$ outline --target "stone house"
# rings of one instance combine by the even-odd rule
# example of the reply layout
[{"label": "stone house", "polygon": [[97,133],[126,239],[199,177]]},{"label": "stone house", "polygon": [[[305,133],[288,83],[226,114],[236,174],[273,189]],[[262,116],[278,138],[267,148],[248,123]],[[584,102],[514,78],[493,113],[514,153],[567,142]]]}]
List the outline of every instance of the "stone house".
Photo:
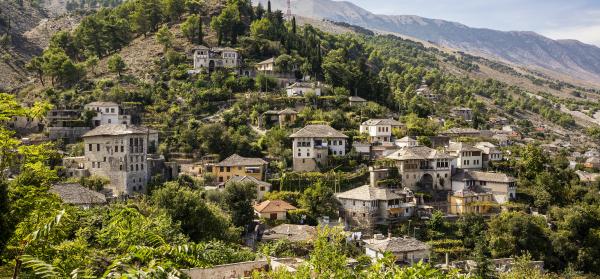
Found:
[{"label": "stone house", "polygon": [[493,144],[489,142],[479,142],[475,144],[475,148],[481,149],[482,153],[482,164],[485,168],[489,167],[489,163],[492,162],[498,162],[503,160],[503,154],[501,150],[499,149]]},{"label": "stone house", "polygon": [[424,146],[415,146],[411,147],[404,147],[385,158],[392,160],[398,169],[401,176],[404,187],[414,190],[420,189],[437,190],[451,190],[451,169],[453,157],[441,151]]},{"label": "stone house", "polygon": [[55,109],[48,112],[46,116],[46,130],[48,133],[49,140],[56,140],[60,139],[67,143],[72,143],[77,141],[84,134],[90,130],[88,123],[85,123],[82,118],[82,111],[80,110]]},{"label": "stone house", "polygon": [[232,48],[209,48],[205,46],[199,46],[194,49],[193,57],[194,65],[194,72],[198,73],[202,71],[209,72],[209,73],[215,70],[220,68],[229,69],[235,69],[241,67],[241,57],[238,52],[238,51]]},{"label": "stone house", "polygon": [[262,235],[262,241],[275,241],[279,240],[284,239],[288,240],[292,242],[307,242],[316,239],[317,235],[317,230],[314,226],[291,224],[284,224],[265,230]]},{"label": "stone house", "polygon": [[255,205],[254,206],[254,211],[256,216],[263,219],[276,220],[287,220],[287,212],[292,210],[296,210],[297,208],[290,204],[284,201],[280,200],[267,200]]},{"label": "stone house", "polygon": [[366,99],[356,96],[352,96],[348,98],[349,104],[351,106],[359,106],[366,105],[368,101]]},{"label": "stone house", "polygon": [[148,128],[119,124],[108,124],[99,126],[83,135],[85,156],[84,166],[92,175],[96,175],[108,178],[111,181],[107,188],[113,191],[113,196],[128,195],[132,195],[135,193],[145,193],[147,184],[152,174],[149,169],[147,161],[149,150],[155,150],[158,145],[158,133]]},{"label": "stone house", "polygon": [[371,119],[364,122],[360,124],[359,130],[361,134],[366,134],[368,138],[368,142],[374,144],[378,144],[391,143],[393,138],[393,134],[392,133],[393,129],[397,129],[403,127],[404,125],[398,121],[391,119]]},{"label": "stone house", "polygon": [[449,203],[448,213],[454,215],[461,215],[471,213],[481,214],[485,214],[490,213],[495,203],[493,195],[491,192],[479,192],[471,191],[464,189],[466,190],[460,190],[455,192],[448,197]]},{"label": "stone house", "polygon": [[308,125],[289,136],[293,141],[293,171],[315,171],[319,169],[319,165],[327,165],[329,161],[329,156],[344,156],[346,153],[347,136],[327,125]]},{"label": "stone house", "polygon": [[296,122],[298,113],[294,109],[287,108],[279,111],[277,110],[271,110],[264,112],[261,116],[259,123],[262,128],[272,127],[276,125],[280,126],[282,128],[286,127],[291,126]]},{"label": "stone house", "polygon": [[262,73],[267,74],[273,74],[276,72],[275,59],[274,57],[260,62],[256,64],[256,70]]},{"label": "stone house", "polygon": [[428,86],[425,80],[423,80],[421,85],[420,86],[416,91],[416,95],[424,98],[431,101],[437,101],[439,97],[438,96],[438,95],[431,90]]},{"label": "stone house", "polygon": [[432,248],[429,245],[414,238],[406,236],[402,237],[385,237],[381,235],[375,235],[373,239],[364,240],[365,246],[365,254],[375,261],[384,257],[384,253],[391,253],[396,259],[396,264],[407,265],[416,263],[420,261],[429,262],[429,256]]},{"label": "stone house", "polygon": [[486,192],[490,192],[493,196],[494,201],[500,204],[503,204],[515,198],[516,196],[516,179],[508,175],[502,173],[475,171],[464,171],[456,174],[452,177],[452,190],[455,192],[477,188]]},{"label": "stone house", "polygon": [[457,107],[453,109],[452,108],[452,113],[458,117],[459,117],[466,121],[472,121],[473,117],[473,113],[472,109],[463,107]]},{"label": "stone house", "polygon": [[268,163],[264,160],[260,158],[249,158],[240,156],[236,154],[234,154],[214,165],[207,166],[207,171],[213,174],[217,178],[217,182],[226,182],[235,176],[250,176],[255,178],[258,180],[266,180],[266,172]]},{"label": "stone house", "polygon": [[103,205],[107,203],[105,195],[101,193],[94,191],[82,186],[78,183],[60,183],[52,185],[49,191],[51,193],[58,195],[64,203],[80,207],[86,209],[94,206]]},{"label": "stone house", "polygon": [[379,182],[385,182],[389,174],[389,170],[386,169],[376,170],[370,168],[370,183],[335,195],[340,204],[340,215],[349,226],[367,229],[374,229],[376,225],[389,225],[409,218],[414,215],[416,211],[417,201],[412,191],[405,189],[396,189],[388,187],[388,185]]},{"label": "stone house", "polygon": [[419,145],[417,140],[411,137],[407,136],[404,137],[395,141],[395,145],[402,148],[407,147],[414,147]]},{"label": "stone house", "polygon": [[323,87],[321,83],[319,82],[296,82],[286,87],[286,92],[288,97],[301,97],[310,92],[312,92],[317,96],[321,96]]},{"label": "stone house", "polygon": [[482,150],[476,148],[470,144],[464,143],[451,142],[449,146],[446,148],[446,152],[450,155],[456,157],[454,168],[462,169],[477,170],[481,170],[483,166],[483,161]]},{"label": "stone house", "polygon": [[96,127],[101,125],[110,124],[124,124],[128,125],[131,124],[131,117],[128,115],[123,115],[121,110],[118,104],[113,102],[92,102],[84,106],[84,109],[90,111],[94,111],[98,114],[92,118],[92,127]]}]

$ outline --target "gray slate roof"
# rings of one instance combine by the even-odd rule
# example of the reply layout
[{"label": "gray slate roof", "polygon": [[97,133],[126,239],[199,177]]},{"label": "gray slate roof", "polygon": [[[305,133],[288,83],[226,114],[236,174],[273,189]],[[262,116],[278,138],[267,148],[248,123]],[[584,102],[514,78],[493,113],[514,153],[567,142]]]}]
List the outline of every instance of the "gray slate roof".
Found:
[{"label": "gray slate roof", "polygon": [[364,185],[359,187],[343,192],[336,194],[336,197],[340,199],[347,199],[367,201],[380,200],[388,200],[399,199],[403,198],[402,196],[388,188],[371,187],[370,185]]},{"label": "gray slate roof", "polygon": [[226,183],[226,184],[231,183],[252,183],[259,186],[265,186],[267,187],[272,185],[270,183],[259,180],[252,176],[232,176]]},{"label": "gray slate roof", "polygon": [[83,137],[104,136],[129,135],[136,134],[140,134],[155,133],[157,132],[148,128],[123,124],[106,124],[97,127],[94,129],[84,134]]},{"label": "gray slate roof", "polygon": [[410,237],[394,237],[383,240],[376,240],[366,241],[367,245],[366,246],[370,249],[382,252],[387,252],[398,253],[428,250],[431,248],[429,245],[414,238]]},{"label": "gray slate roof", "polygon": [[367,102],[367,100],[358,96],[351,96],[350,98],[349,96],[349,101],[352,102]]},{"label": "gray slate roof", "polygon": [[230,166],[228,167],[235,166],[256,166],[268,164],[267,162],[260,158],[248,158],[235,154],[233,154],[224,160],[218,163],[217,166]]},{"label": "gray slate roof", "polygon": [[492,182],[507,183],[515,182],[516,179],[506,174],[502,173],[489,172],[475,171],[464,171],[466,172],[461,172],[453,176],[452,179],[454,181],[464,181],[468,180]]},{"label": "gray slate roof", "polygon": [[386,157],[386,158],[394,160],[414,160],[435,159],[449,159],[453,157],[441,151],[424,146],[414,146],[412,147],[405,147],[397,151]]},{"label": "gray slate roof", "polygon": [[62,199],[64,203],[75,205],[100,204],[106,204],[106,199],[105,195],[94,191],[89,189],[82,186],[78,183],[62,183],[60,184],[55,184],[50,188],[49,192],[56,194]]},{"label": "gray slate roof", "polygon": [[362,125],[370,126],[381,125],[402,126],[402,123],[393,119],[370,119],[362,123]]},{"label": "gray slate roof", "polygon": [[290,134],[290,138],[314,138],[312,137],[321,138],[347,138],[349,137],[327,125],[308,125],[301,129],[291,135]]},{"label": "gray slate roof", "polygon": [[274,58],[270,58],[261,62],[257,63],[257,65],[266,64],[271,64],[275,62],[275,58],[273,57]]},{"label": "gray slate roof", "polygon": [[99,101],[95,101],[97,102],[92,102],[85,105],[88,106],[98,106],[102,107],[111,106],[118,106],[118,104],[114,102],[109,102]]},{"label": "gray slate roof", "polygon": [[285,239],[289,240],[293,242],[302,241],[308,241],[316,238],[317,231],[315,227],[306,225],[287,224],[283,224],[272,228],[265,231],[263,235],[263,240],[272,240]]},{"label": "gray slate roof", "polygon": [[469,151],[477,151],[481,152],[482,150],[475,147],[469,144],[460,142],[453,142],[448,146],[447,151],[454,151],[458,152]]}]

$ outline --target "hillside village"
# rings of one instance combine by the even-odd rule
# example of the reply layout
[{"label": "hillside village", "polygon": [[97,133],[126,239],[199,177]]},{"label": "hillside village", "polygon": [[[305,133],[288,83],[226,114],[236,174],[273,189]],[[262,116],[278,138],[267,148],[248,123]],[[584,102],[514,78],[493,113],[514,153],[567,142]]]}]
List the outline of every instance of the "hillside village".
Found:
[{"label": "hillside village", "polygon": [[[417,278],[406,274],[425,272],[435,278],[591,278],[600,274],[598,262],[600,218],[600,127],[562,110],[560,96],[542,92],[532,93],[519,86],[491,78],[477,79],[482,58],[451,54],[394,36],[356,33],[328,34],[308,24],[299,25],[294,15],[243,0],[214,1],[99,1],[96,7],[69,1],[67,10],[89,9],[77,28],[56,32],[46,49],[27,63],[32,82],[13,92],[0,94],[0,278],[36,278],[48,273],[59,279],[70,274],[93,278]],[[592,115],[598,107],[593,101],[570,99],[564,103],[575,111],[586,107]]]}]

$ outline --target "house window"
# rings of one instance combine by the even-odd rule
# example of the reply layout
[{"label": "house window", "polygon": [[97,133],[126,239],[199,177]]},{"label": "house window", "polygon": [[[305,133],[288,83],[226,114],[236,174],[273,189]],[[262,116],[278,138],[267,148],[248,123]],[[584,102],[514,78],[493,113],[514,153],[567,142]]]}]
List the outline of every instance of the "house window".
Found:
[{"label": "house window", "polygon": [[92,151],[93,148],[91,143],[90,145],[89,143],[88,147],[89,151]]},{"label": "house window", "polygon": [[97,144],[97,150],[99,153],[100,149],[100,144]]},{"label": "house window", "polygon": [[108,119],[108,124],[111,124],[111,119]]}]

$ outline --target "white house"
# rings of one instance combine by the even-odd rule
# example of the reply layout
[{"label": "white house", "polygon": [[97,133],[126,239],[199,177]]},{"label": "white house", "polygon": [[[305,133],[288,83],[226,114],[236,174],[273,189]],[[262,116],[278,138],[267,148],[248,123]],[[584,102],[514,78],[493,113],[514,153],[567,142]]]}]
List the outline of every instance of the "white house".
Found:
[{"label": "white house", "polygon": [[451,185],[450,181],[451,177],[451,168],[453,157],[441,151],[424,146],[415,146],[411,147],[405,147],[386,157],[386,159],[393,160],[401,176],[403,185],[413,190],[418,190],[418,188],[423,188],[433,190],[451,190]]},{"label": "white house", "polygon": [[92,102],[84,106],[84,109],[90,111],[95,111],[97,115],[92,118],[92,126],[95,127],[102,125],[111,124],[131,124],[131,117],[128,115],[122,115],[118,104],[113,102]]},{"label": "white house", "polygon": [[368,134],[368,141],[375,144],[390,143],[393,137],[392,131],[403,126],[403,124],[393,119],[371,119],[364,122],[360,125],[360,134]]},{"label": "white house", "polygon": [[486,192],[491,192],[496,202],[502,204],[516,197],[516,179],[508,175],[502,173],[475,171],[464,171],[458,173],[452,177],[452,190],[456,192],[473,188],[479,187]]},{"label": "white house", "polygon": [[241,57],[238,52],[238,51],[232,48],[209,48],[205,46],[199,46],[194,49],[193,59],[194,61],[194,72],[206,71],[211,72],[218,68],[228,68],[226,69],[236,68],[240,67],[241,63]]},{"label": "white house", "polygon": [[406,236],[402,237],[387,237],[387,238],[380,234],[371,239],[364,240],[365,246],[365,253],[375,261],[384,257],[385,252],[392,253],[396,259],[396,263],[405,264],[411,264],[419,262],[419,261],[428,262],[431,248],[429,245],[414,238]]},{"label": "white house", "polygon": [[155,150],[158,145],[158,132],[146,128],[120,124],[108,124],[99,126],[83,135],[84,143],[84,165],[91,175],[96,175],[108,178],[111,181],[107,188],[111,189],[114,196],[127,195],[131,195],[135,193],[144,193],[150,176],[148,161],[149,150]]},{"label": "white house", "polygon": [[452,156],[456,157],[455,163],[455,167],[460,169],[481,170],[483,166],[483,161],[482,150],[476,148],[471,145],[464,143],[450,142],[450,145],[446,148],[446,152]]},{"label": "white house", "polygon": [[417,140],[411,137],[407,136],[404,137],[395,141],[395,145],[399,147],[412,147],[417,146],[419,145]]},{"label": "white house", "polygon": [[493,144],[489,142],[479,142],[475,144],[475,148],[482,150],[482,159],[483,165],[484,167],[488,167],[490,162],[498,162],[503,160],[503,154],[501,150],[499,149]]},{"label": "white house", "polygon": [[287,96],[290,97],[304,96],[306,93],[310,92],[314,92],[316,96],[321,96],[322,92],[322,86],[320,82],[296,82],[286,87]]},{"label": "white house", "polygon": [[319,165],[327,165],[330,155],[335,156],[344,156],[346,153],[347,136],[327,125],[309,125],[294,133],[289,137],[293,139],[293,167],[294,171],[315,171],[319,169]]},{"label": "white house", "polygon": [[260,218],[274,220],[287,220],[287,212],[291,210],[296,210],[297,208],[290,204],[282,200],[267,200],[255,205],[254,206],[254,211],[256,216]]},{"label": "white house", "polygon": [[270,74],[276,72],[275,62],[275,58],[271,58],[260,62],[256,64],[256,70],[263,73]]}]

